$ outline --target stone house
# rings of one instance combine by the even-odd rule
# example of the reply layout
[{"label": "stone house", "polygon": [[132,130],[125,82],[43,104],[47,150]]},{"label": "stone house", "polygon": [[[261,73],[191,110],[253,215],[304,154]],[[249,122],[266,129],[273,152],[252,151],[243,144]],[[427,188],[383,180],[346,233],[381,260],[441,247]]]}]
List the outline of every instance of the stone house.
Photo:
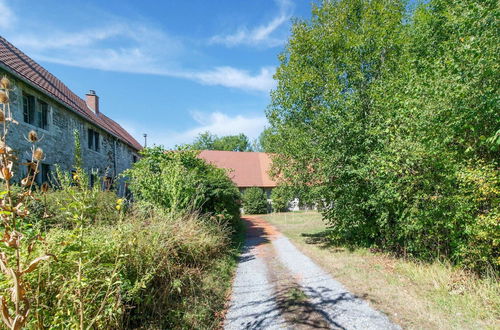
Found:
[{"label": "stone house", "polygon": [[[142,147],[125,129],[101,112],[99,106],[99,98],[92,89],[86,96],[85,100],[75,94],[57,78],[5,39],[0,36],[0,77],[6,75],[13,85],[10,95],[13,118],[20,124],[11,126],[7,144],[16,151],[21,164],[30,158],[29,143],[25,138],[30,130],[36,131],[41,139],[37,145],[43,149],[46,155],[37,178],[38,184],[49,180],[56,164],[66,171],[72,171],[74,164],[74,130],[79,130],[83,167],[88,171],[98,171],[100,177],[104,178],[104,185],[113,185],[121,195],[125,194],[126,188],[122,180],[114,181],[118,174],[130,167],[138,158],[138,152]],[[15,173],[17,179],[27,173],[27,168],[20,164]]]}]

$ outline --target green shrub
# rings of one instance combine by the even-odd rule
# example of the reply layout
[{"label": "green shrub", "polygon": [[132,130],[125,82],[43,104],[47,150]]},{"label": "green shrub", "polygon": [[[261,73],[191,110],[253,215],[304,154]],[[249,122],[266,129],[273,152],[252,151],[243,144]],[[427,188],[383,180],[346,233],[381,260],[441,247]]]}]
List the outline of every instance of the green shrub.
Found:
[{"label": "green shrub", "polygon": [[267,199],[265,193],[261,188],[256,187],[252,187],[246,189],[243,194],[243,208],[245,213],[250,214],[262,214],[267,213],[268,209],[268,204]]},{"label": "green shrub", "polygon": [[278,212],[287,211],[289,206],[289,203],[292,201],[293,197],[293,193],[289,187],[285,186],[278,186],[273,189],[271,193],[271,197],[272,203],[271,203],[273,210],[273,211]]},{"label": "green shrub", "polygon": [[[75,230],[64,228],[52,228],[45,235],[43,249],[48,249],[57,255],[58,261],[45,264],[40,268],[40,273],[29,277],[29,284],[36,293],[32,305],[34,316],[28,326],[35,328],[42,325],[46,328],[73,328],[79,326],[79,298],[83,301],[84,324],[86,328],[133,328],[140,327],[173,328],[216,328],[221,319],[214,319],[213,315],[223,309],[229,284],[217,282],[230,283],[233,261],[230,248],[231,240],[230,229],[226,226],[197,215],[176,216],[153,207],[137,206],[125,214],[122,220],[112,224],[99,222],[84,228],[81,236],[75,235]],[[82,258],[82,282],[78,278],[78,258]],[[80,245],[84,253],[80,254]]]},{"label": "green shrub", "polygon": [[184,212],[188,210],[198,211],[209,214],[221,216],[231,221],[236,221],[239,216],[239,205],[240,195],[238,190],[225,171],[214,166],[197,157],[197,152],[191,151],[166,151],[160,147],[143,149],[141,160],[134,164],[133,168],[125,172],[130,182],[130,188],[136,200],[147,202],[160,207],[169,212]]}]

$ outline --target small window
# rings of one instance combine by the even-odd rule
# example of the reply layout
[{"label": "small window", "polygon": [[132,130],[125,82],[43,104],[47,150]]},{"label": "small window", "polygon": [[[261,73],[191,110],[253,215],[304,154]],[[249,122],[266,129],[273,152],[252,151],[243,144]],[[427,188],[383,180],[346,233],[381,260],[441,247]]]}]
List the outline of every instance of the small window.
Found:
[{"label": "small window", "polygon": [[23,94],[23,112],[24,122],[31,124],[34,124],[35,118],[35,100],[34,96],[27,94]]},{"label": "small window", "polygon": [[88,148],[92,150],[99,151],[100,147],[100,137],[99,133],[94,130],[89,128],[88,131]]},{"label": "small window", "polygon": [[24,122],[28,123],[35,126],[45,129],[47,129],[48,125],[48,118],[49,108],[47,103],[41,100],[37,99],[33,96],[27,93],[23,93],[23,118]]},{"label": "small window", "polygon": [[91,170],[89,175],[90,183],[90,187],[93,188],[95,183],[95,176],[93,172]]},{"label": "small window", "polygon": [[135,155],[133,155],[132,159],[133,163],[136,163],[137,161],[137,156]]},{"label": "small window", "polygon": [[40,127],[41,128],[46,129],[48,125],[48,104],[45,102],[39,100],[38,105],[37,118],[36,126]]}]

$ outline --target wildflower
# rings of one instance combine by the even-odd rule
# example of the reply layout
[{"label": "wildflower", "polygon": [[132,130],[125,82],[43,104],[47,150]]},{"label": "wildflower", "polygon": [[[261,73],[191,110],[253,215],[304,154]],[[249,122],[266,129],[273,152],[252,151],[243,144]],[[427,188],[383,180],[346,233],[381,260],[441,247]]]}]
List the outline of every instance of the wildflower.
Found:
[{"label": "wildflower", "polygon": [[13,175],[9,168],[5,167],[3,168],[2,169],[2,175],[4,179],[5,180],[7,181],[11,179]]},{"label": "wildflower", "polygon": [[0,103],[5,104],[9,103],[9,98],[5,92],[0,92]]},{"label": "wildflower", "polygon": [[31,130],[28,135],[28,141],[33,142],[31,143],[36,143],[34,142],[38,141],[38,136],[36,132],[37,131]]},{"label": "wildflower", "polygon": [[0,81],[0,86],[5,89],[10,89],[10,80],[5,76],[4,75]]},{"label": "wildflower", "polygon": [[33,155],[34,159],[38,161],[39,161],[43,160],[44,156],[44,153],[42,149],[41,148],[37,148],[34,152]]},{"label": "wildflower", "polygon": [[124,200],[125,199],[121,198],[117,200],[116,204],[116,208],[119,212],[121,210],[123,206]]}]

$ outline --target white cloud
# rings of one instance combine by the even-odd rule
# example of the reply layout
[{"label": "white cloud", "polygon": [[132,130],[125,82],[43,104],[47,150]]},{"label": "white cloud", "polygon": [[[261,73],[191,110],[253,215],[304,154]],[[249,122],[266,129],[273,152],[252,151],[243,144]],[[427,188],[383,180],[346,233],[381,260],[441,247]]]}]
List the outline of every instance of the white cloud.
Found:
[{"label": "white cloud", "polygon": [[[100,26],[90,27],[74,31],[67,31],[60,28],[46,23],[40,25],[39,29],[32,28],[28,31],[23,30],[23,24],[17,24],[6,36],[11,42],[36,60],[72,66],[111,71],[158,75],[191,80],[204,85],[214,85],[252,91],[267,92],[276,85],[272,77],[275,68],[265,67],[254,73],[244,70],[228,66],[194,70],[182,66],[182,59],[189,56],[188,49],[180,39],[172,36],[163,31],[140,22],[113,17]],[[7,8],[6,13],[13,12],[0,0],[0,9]]]},{"label": "white cloud", "polygon": [[245,26],[239,28],[235,33],[224,35],[219,35],[213,36],[210,40],[210,44],[222,44],[230,47],[240,45],[248,45],[252,46],[259,45],[264,45],[270,47],[278,46],[284,44],[284,39],[273,37],[272,34],[285,23],[290,20],[292,4],[289,0],[277,0],[279,8],[278,15],[266,24],[250,29]]},{"label": "white cloud", "polygon": [[196,112],[192,112],[191,115],[195,123],[194,127],[180,132],[171,131],[167,132],[163,129],[154,129],[143,127],[138,127],[134,124],[127,122],[119,121],[121,126],[133,135],[141,144],[144,142],[143,133],[148,133],[148,145],[162,145],[168,148],[172,148],[180,144],[190,143],[201,133],[206,131],[221,136],[234,135],[242,133],[248,136],[250,140],[257,138],[267,124],[267,119],[263,116],[251,116],[237,115],[233,116],[217,111],[212,113]]},{"label": "white cloud", "polygon": [[17,19],[14,13],[7,5],[4,0],[0,0],[0,28],[2,28],[6,29],[11,28]]},{"label": "white cloud", "polygon": [[172,147],[173,146],[186,143],[190,143],[201,133],[206,131],[221,136],[234,135],[242,133],[248,136],[250,140],[257,138],[267,123],[265,116],[248,117],[241,115],[232,116],[219,112],[205,113],[197,112],[193,112],[192,117],[199,125],[186,131],[172,134],[164,141],[164,145]]},{"label": "white cloud", "polygon": [[188,73],[186,76],[198,81],[201,83],[209,85],[219,85],[227,87],[246,89],[266,92],[270,91],[275,86],[276,82],[273,78],[274,68],[268,67],[262,68],[257,75],[252,75],[244,70],[236,69],[232,67],[218,67],[213,70],[202,72],[198,72]]}]

